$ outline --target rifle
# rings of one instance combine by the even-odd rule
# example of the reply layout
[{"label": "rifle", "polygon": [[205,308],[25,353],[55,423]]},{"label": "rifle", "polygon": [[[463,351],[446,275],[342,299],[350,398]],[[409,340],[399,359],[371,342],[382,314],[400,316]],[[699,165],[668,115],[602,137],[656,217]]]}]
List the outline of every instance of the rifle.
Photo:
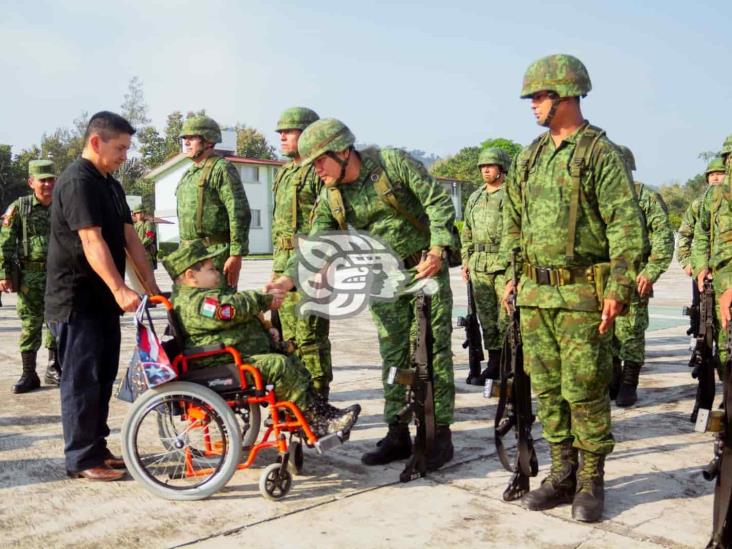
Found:
[{"label": "rifle", "polygon": [[484,385],[481,381],[481,363],[485,358],[482,346],[482,340],[479,323],[476,311],[476,307],[472,282],[469,278],[467,284],[467,315],[458,317],[457,322],[458,327],[464,327],[466,338],[461,347],[468,349],[469,367],[469,374],[465,382],[472,385]]},{"label": "rifle", "polygon": [[682,310],[682,314],[690,317],[690,326],[686,333],[695,339],[698,335],[700,322],[699,314],[700,316],[699,306],[700,298],[700,294],[696,280],[692,278],[692,304],[689,306],[684,306]]},{"label": "rifle", "polygon": [[[499,399],[494,424],[494,437],[496,449],[499,459],[504,468],[514,474],[503,494],[504,501],[512,501],[520,498],[529,491],[530,485],[529,478],[538,475],[538,462],[531,433],[531,428],[535,418],[532,411],[531,400],[530,380],[523,367],[522,339],[520,331],[519,312],[515,298],[518,281],[516,270],[516,257],[520,249],[516,248],[512,250],[511,260],[513,275],[514,294],[509,298],[510,320],[504,338],[500,369]],[[504,445],[503,438],[513,428],[517,438],[516,456],[512,464]]]},{"label": "rifle", "polygon": [[714,366],[715,356],[714,340],[715,342],[714,309],[715,304],[714,293],[711,280],[706,279],[700,296],[699,311],[699,322],[695,346],[689,362],[689,367],[693,368],[691,374],[693,378],[698,380],[694,408],[690,417],[690,421],[696,424],[695,430],[702,432],[706,431],[706,426],[715,396],[715,370]]},{"label": "rifle", "polygon": [[425,476],[427,471],[426,458],[432,452],[436,435],[433,387],[433,336],[431,322],[431,297],[420,291],[416,298],[416,318],[417,330],[414,353],[412,360],[412,369],[401,369],[391,367],[387,383],[407,385],[405,406],[396,415],[401,423],[413,413],[417,431],[412,454],[399,478],[402,483]]},{"label": "rifle", "polygon": [[[714,458],[703,471],[704,478],[711,481],[716,479],[714,494],[713,515],[713,530],[712,537],[706,548],[711,549],[724,549],[732,547],[732,377],[731,373],[732,365],[732,359],[728,358],[725,367],[726,371],[723,397],[724,411],[714,411],[722,416],[719,429],[715,436],[714,453]],[[732,336],[732,322],[727,327],[728,337]],[[728,338],[728,357],[732,350]]]}]

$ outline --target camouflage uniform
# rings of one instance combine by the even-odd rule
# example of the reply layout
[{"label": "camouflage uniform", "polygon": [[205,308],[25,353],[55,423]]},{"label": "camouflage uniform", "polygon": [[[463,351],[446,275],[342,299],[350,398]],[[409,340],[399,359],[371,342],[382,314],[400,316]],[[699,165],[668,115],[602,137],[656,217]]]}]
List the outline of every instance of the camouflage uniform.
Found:
[{"label": "camouflage uniform", "polygon": [[[216,258],[216,265],[221,270],[228,256],[246,256],[249,252],[248,242],[251,214],[248,201],[238,172],[232,164],[223,158],[214,155],[199,164],[192,164],[184,174],[176,189],[177,213],[181,243],[185,243],[198,238],[204,239],[208,244],[227,244],[227,250]],[[216,122],[206,117],[195,117],[186,121],[179,136],[199,135],[207,141],[215,143],[221,141],[221,134]],[[203,185],[203,193],[199,196],[199,187]]]},{"label": "camouflage uniform", "polygon": [[678,261],[683,269],[691,264],[691,252],[695,226],[698,220],[699,212],[701,206],[702,198],[698,197],[692,201],[690,205],[685,212],[678,230],[678,237],[676,253]]},{"label": "camouflage uniform", "polygon": [[[289,259],[293,255],[295,235],[309,233],[311,213],[323,185],[317,176],[312,165],[304,166],[292,160],[280,168],[273,186],[274,201],[272,227],[273,255],[273,273],[275,278],[283,273]],[[295,341],[298,355],[310,373],[315,389],[327,396],[333,376],[329,336],[329,320],[318,316],[300,316],[297,312],[300,296],[299,292],[290,292],[278,312],[282,328],[283,339]],[[278,122],[277,131],[292,129],[304,130],[310,122],[318,119],[317,114],[307,109],[297,107],[285,111]]]},{"label": "camouflage uniform", "polygon": [[[60,377],[60,367],[56,355],[56,343],[48,328],[43,336],[44,318],[44,299],[46,279],[46,259],[48,251],[50,228],[50,206],[44,206],[33,194],[14,201],[3,215],[2,227],[0,231],[0,279],[9,279],[11,264],[18,261],[20,271],[20,286],[12,289],[17,293],[16,309],[21,322],[21,332],[19,345],[23,366],[23,374],[12,390],[17,393],[23,393],[38,387],[40,383],[36,373],[36,356],[42,342],[49,351],[49,361],[45,379],[49,385],[58,385]],[[29,172],[31,179],[55,178],[53,161],[47,160],[30,161]]]},{"label": "camouflage uniform", "polygon": [[[635,184],[639,204],[645,223],[649,246],[644,250],[642,270],[640,274],[654,283],[667,270],[673,256],[674,242],[673,230],[670,225],[666,206],[659,194],[640,183]],[[614,355],[625,361],[642,364],[645,358],[645,331],[648,326],[648,297],[642,298],[634,291],[627,314],[616,319],[614,338]]]},{"label": "camouflage uniform", "polygon": [[145,219],[134,223],[134,228],[144,248],[145,248],[146,256],[153,270],[157,267],[157,242],[154,223],[148,219]]}]

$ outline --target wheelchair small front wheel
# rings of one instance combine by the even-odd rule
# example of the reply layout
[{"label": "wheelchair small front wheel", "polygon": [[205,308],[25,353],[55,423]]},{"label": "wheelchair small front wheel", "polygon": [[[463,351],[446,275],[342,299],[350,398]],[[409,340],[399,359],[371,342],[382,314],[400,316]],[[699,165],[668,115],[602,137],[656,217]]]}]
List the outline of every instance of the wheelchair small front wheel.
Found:
[{"label": "wheelchair small front wheel", "polygon": [[275,501],[285,497],[290,490],[292,485],[292,476],[287,469],[282,470],[280,463],[273,463],[265,468],[259,480],[259,489],[262,496],[270,500]]},{"label": "wheelchair small front wheel", "polygon": [[298,441],[290,444],[289,451],[288,469],[292,475],[298,475],[302,473],[304,462],[304,454],[302,442]]}]

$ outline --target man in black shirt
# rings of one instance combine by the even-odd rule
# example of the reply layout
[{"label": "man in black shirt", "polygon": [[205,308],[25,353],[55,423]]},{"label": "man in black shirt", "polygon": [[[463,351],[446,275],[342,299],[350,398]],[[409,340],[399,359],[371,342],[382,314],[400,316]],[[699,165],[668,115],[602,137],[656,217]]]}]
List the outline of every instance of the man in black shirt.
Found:
[{"label": "man in black shirt", "polygon": [[45,304],[45,313],[58,342],[58,351],[64,367],[60,385],[66,468],[69,476],[100,480],[116,480],[124,476],[122,460],[110,454],[105,438],[110,433],[107,421],[112,388],[118,369],[120,346],[120,316],[123,311],[134,312],[141,298],[124,283],[125,259],[127,253],[151,292],[159,293],[143,247],[135,231],[122,187],[111,175],[125,160],[134,130],[127,120],[114,113],[102,111],[92,117],[87,128],[82,156],[67,167],[58,180],[53,195]]}]

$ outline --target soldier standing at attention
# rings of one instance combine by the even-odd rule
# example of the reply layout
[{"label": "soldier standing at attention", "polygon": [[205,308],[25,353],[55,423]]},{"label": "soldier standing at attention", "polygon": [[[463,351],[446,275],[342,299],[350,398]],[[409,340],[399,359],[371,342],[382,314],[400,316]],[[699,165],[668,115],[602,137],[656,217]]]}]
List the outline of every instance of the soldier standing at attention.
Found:
[{"label": "soldier standing at attention", "polygon": [[[323,119],[311,124],[300,137],[298,145],[302,165],[314,164],[316,172],[326,185],[314,210],[310,237],[323,231],[353,228],[366,231],[388,244],[403,260],[410,281],[432,276],[439,288],[432,296],[431,316],[433,336],[433,365],[436,436],[433,451],[426,457],[428,470],[435,470],[453,458],[450,425],[453,421],[455,387],[450,342],[452,327],[452,302],[447,261],[442,258],[447,248],[456,245],[452,233],[455,212],[452,202],[443,187],[429,175],[423,165],[399,149],[371,149],[355,151],[355,137],[348,127],[337,119]],[[406,294],[393,301],[372,301],[369,306],[378,331],[385,398],[385,420],[389,427],[387,436],[378,443],[376,449],[362,455],[362,462],[367,465],[384,464],[411,456],[412,448],[407,417],[401,423],[396,416],[405,403],[405,386],[387,384],[388,372],[392,366],[405,369],[410,367],[410,330],[415,323],[415,294]],[[297,269],[297,257],[292,255],[282,276],[264,288],[287,291],[293,288]]]},{"label": "soldier standing at attention", "polygon": [[486,379],[498,379],[501,355],[503,334],[505,330],[507,319],[500,302],[505,283],[504,272],[506,267],[499,259],[500,242],[502,230],[502,208],[504,197],[503,183],[511,163],[510,155],[499,148],[486,148],[479,153],[478,166],[485,185],[471,194],[466,204],[464,216],[464,224],[461,237],[462,273],[464,281],[471,280],[483,337],[484,348],[488,351],[488,360],[487,367],[478,378],[468,376],[466,383],[483,386]]},{"label": "soldier standing at attention", "polygon": [[132,217],[134,224],[134,228],[145,250],[148,259],[153,270],[157,269],[157,241],[154,223],[146,217],[143,206],[141,204],[132,209]]},{"label": "soldier standing at attention", "polygon": [[224,273],[225,283],[233,287],[237,286],[243,256],[248,254],[248,242],[251,213],[246,195],[237,170],[232,164],[215,153],[214,146],[222,141],[220,126],[212,119],[205,116],[195,116],[185,120],[179,135],[183,140],[184,154],[194,162],[184,174],[176,190],[177,212],[181,244],[201,238],[207,246],[215,244],[226,244],[228,248],[215,265]]},{"label": "soldier standing at attention", "polygon": [[[732,228],[732,217],[730,179],[730,171],[732,167],[732,134],[725,139],[720,155],[725,167],[725,177],[722,183],[709,188],[702,198],[697,223],[694,229],[691,257],[692,268],[699,291],[702,291],[704,278],[712,277],[715,299],[722,309],[722,315],[726,314],[730,304],[721,299],[723,292],[727,294],[731,285],[728,264],[732,258],[732,246],[729,245]],[[725,370],[724,366],[727,360],[727,330],[717,328],[716,332],[719,360],[716,365],[720,379],[724,380]],[[715,307],[715,316],[719,310]]]},{"label": "soldier standing at attention", "polygon": [[[15,394],[25,393],[40,387],[40,381],[36,371],[36,356],[42,342],[42,330],[44,323],[44,295],[46,280],[46,265],[50,228],[50,208],[53,190],[56,179],[54,163],[50,160],[34,160],[29,163],[29,185],[34,194],[22,197],[12,203],[4,215],[0,235],[0,292],[17,292],[17,311],[22,326],[19,344],[22,362],[22,375],[12,389]],[[61,371],[56,352],[56,342],[47,329],[43,339],[49,357],[45,378],[47,385],[59,386]],[[14,288],[11,273],[14,264],[19,266],[19,286]]]},{"label": "soldier standing at attention", "polygon": [[[538,412],[551,455],[551,470],[539,488],[526,494],[522,500],[530,510],[545,510],[572,501],[572,518],[588,522],[600,521],[604,506],[604,461],[613,448],[608,390],[611,374],[610,340],[614,318],[629,304],[644,242],[643,227],[629,174],[615,145],[605,137],[604,132],[584,119],[579,102],[592,88],[585,66],[573,56],[558,53],[531,63],[524,76],[521,97],[531,99],[531,108],[539,124],[550,129],[520,153],[507,179],[501,253],[505,258],[515,247],[521,247],[521,280],[517,289],[509,281],[503,298],[518,290],[525,367],[538,401]],[[513,273],[510,265],[505,276],[510,281]]]},{"label": "soldier standing at attention", "polygon": [[[637,401],[637,389],[640,371],[645,360],[645,332],[649,324],[648,303],[653,294],[653,285],[663,273],[667,270],[673,256],[674,244],[674,235],[668,217],[668,210],[660,194],[639,182],[634,182],[635,190],[645,226],[647,239],[642,261],[642,269],[636,278],[637,289],[633,293],[628,313],[616,319],[613,341],[613,365],[615,374],[610,390],[610,398],[615,400],[618,407],[629,407]],[[631,174],[636,168],[633,153],[626,146],[619,146],[627,167]]]},{"label": "soldier standing at attention", "polygon": [[[278,121],[276,131],[280,134],[281,152],[292,160],[280,168],[273,185],[274,202],[272,227],[273,253],[273,280],[282,275],[289,259],[294,253],[296,234],[308,234],[310,227],[310,216],[323,185],[312,164],[301,165],[297,146],[301,133],[312,123],[320,118],[311,108],[295,107],[284,111]],[[311,375],[313,388],[327,400],[332,375],[331,348],[329,338],[329,320],[315,315],[299,317],[296,310],[300,299],[298,292],[288,292],[284,302],[279,311],[283,340],[295,340],[296,352]]]}]

